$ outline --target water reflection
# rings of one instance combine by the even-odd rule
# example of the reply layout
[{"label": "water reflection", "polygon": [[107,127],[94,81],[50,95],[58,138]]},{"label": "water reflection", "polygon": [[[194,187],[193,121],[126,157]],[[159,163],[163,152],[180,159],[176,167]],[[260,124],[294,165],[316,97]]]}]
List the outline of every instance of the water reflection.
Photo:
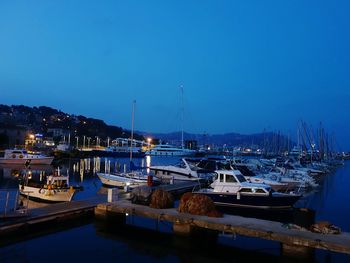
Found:
[{"label": "water reflection", "polygon": [[[175,236],[171,234],[157,232],[147,229],[125,225],[122,227],[114,222],[98,221],[97,219],[94,223],[96,234],[104,239],[113,241],[113,243],[119,243],[125,246],[123,251],[129,254],[130,262],[137,262],[136,259],[142,257],[144,262],[153,262],[156,260],[162,262],[240,262],[249,262],[257,259],[264,260],[268,262],[277,262],[280,257],[277,255],[273,255],[266,253],[252,252],[251,250],[243,250],[223,244],[218,244],[216,235],[210,234],[199,233],[190,238],[188,237]],[[147,243],[143,237],[147,237]],[[119,256],[123,255],[116,255],[115,259]],[[298,262],[293,260],[289,262]]]},{"label": "water reflection", "polygon": [[[113,172],[126,170],[130,169],[130,158],[107,158],[93,157],[95,158],[61,160],[58,165],[32,165],[29,170],[22,165],[0,165],[0,188],[8,190],[18,190],[18,178],[22,175],[30,171],[33,178],[39,181],[46,175],[53,173],[59,167],[62,174],[69,174],[70,178],[70,183],[75,186],[82,186],[83,190],[79,192],[75,195],[74,200],[81,200],[85,198],[107,193],[106,189],[104,189],[101,182],[96,174],[98,172]],[[305,193],[303,198],[297,203],[297,207],[302,208],[309,208],[316,211],[315,220],[328,220],[332,223],[342,228],[343,231],[350,231],[349,226],[347,222],[350,221],[350,210],[344,209],[350,201],[350,197],[347,186],[350,182],[349,176],[350,170],[349,162],[346,162],[344,167],[339,167],[337,171],[319,178],[320,187],[311,192]],[[136,166],[147,167],[151,165],[161,165],[174,164],[178,162],[179,157],[170,157],[166,158],[146,156],[145,158],[138,158],[133,160]]]}]

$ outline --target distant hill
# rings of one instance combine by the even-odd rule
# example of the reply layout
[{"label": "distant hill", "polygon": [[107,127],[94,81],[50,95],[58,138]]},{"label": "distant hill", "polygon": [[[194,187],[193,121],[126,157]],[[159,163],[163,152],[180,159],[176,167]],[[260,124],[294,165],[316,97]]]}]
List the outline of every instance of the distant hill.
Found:
[{"label": "distant hill", "polygon": [[[13,105],[9,106],[5,105],[0,105],[0,128],[6,128],[21,127],[34,132],[41,133],[50,137],[50,130],[55,129],[61,129],[71,134],[71,136],[88,136],[92,137],[97,136],[104,138],[109,137],[113,139],[118,137],[122,137],[126,138],[130,137],[130,131],[117,126],[107,125],[104,121],[79,115],[69,114],[46,106],[32,107],[21,105]],[[142,140],[142,136],[134,133],[134,138]]]},{"label": "distant hill", "polygon": [[[86,136],[93,137],[98,136],[105,141],[107,137],[114,139],[119,137],[130,138],[130,131],[121,127],[109,125],[102,120],[62,112],[62,111],[45,106],[34,107],[30,107],[22,105],[0,105],[0,128],[8,128],[19,127],[49,136],[53,136],[49,131],[53,129],[61,129],[71,134],[71,136]],[[253,147],[261,147],[273,149],[284,147],[288,144],[287,138],[277,133],[270,133],[261,133],[246,135],[236,133],[216,134],[212,135],[206,134],[198,134],[184,133],[184,140],[196,140],[199,145],[205,145]],[[165,134],[137,131],[133,134],[135,139],[142,140],[149,136],[153,138],[153,143],[157,143],[160,141],[179,145],[181,142],[181,132],[163,133]],[[293,141],[288,143],[292,145]]]},{"label": "distant hill", "polygon": [[[289,143],[290,147],[295,144],[292,140],[288,142],[288,138],[280,133],[267,132],[265,133],[260,133],[245,135],[237,133],[216,134],[212,135],[208,134],[198,134],[184,133],[184,140],[196,140],[198,143],[198,145],[215,145],[220,146],[225,145],[229,147],[235,146],[246,147],[258,147],[267,149],[273,151],[279,148],[287,148]],[[138,131],[138,133],[143,135],[144,137],[148,137],[157,138],[163,142],[166,142],[172,144],[181,144],[181,132],[163,133],[151,133]]]}]

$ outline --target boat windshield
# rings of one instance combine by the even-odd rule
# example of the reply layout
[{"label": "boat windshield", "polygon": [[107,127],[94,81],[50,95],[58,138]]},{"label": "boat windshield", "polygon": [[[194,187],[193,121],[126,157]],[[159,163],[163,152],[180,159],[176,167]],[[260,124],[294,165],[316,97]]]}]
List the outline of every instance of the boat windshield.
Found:
[{"label": "boat windshield", "polygon": [[181,168],[186,168],[186,164],[182,161],[181,161],[174,166]]},{"label": "boat windshield", "polygon": [[243,175],[241,174],[236,174],[236,176],[238,180],[238,181],[242,183],[242,182],[246,182],[247,181]]}]

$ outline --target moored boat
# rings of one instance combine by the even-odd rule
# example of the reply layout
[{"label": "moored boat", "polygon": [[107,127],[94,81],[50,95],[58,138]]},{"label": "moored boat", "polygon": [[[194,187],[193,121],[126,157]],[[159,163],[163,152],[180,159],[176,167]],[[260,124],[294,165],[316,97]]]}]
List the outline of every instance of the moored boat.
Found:
[{"label": "moored boat", "polygon": [[142,185],[158,184],[157,179],[153,178],[153,176],[152,175],[148,175],[144,173],[141,171],[131,171],[129,172],[105,173],[97,173],[97,174],[103,185],[109,186],[124,187],[126,186],[131,188]]},{"label": "moored boat", "polygon": [[56,172],[52,175],[46,176],[46,181],[42,183],[38,182],[33,182],[28,178],[28,174],[26,174],[19,185],[19,190],[21,195],[27,196],[29,199],[47,202],[64,202],[71,201],[76,192],[76,191],[73,187],[69,185],[69,176],[62,176],[59,172]]},{"label": "moored boat", "polygon": [[182,147],[178,147],[173,145],[165,144],[159,144],[147,151],[146,150],[146,155],[157,156],[193,156],[197,153],[196,152],[195,150],[187,149]]},{"label": "moored boat", "polygon": [[169,181],[169,180],[180,181],[196,181],[202,179],[208,180],[212,181],[212,179],[215,173],[207,170],[196,166],[189,162],[186,158],[182,158],[177,164],[171,165],[157,165],[149,167],[152,172],[154,172],[155,177],[160,178],[158,179]]},{"label": "moored boat", "polygon": [[301,194],[287,193],[282,193],[274,191],[269,185],[259,183],[257,184],[248,182],[240,172],[236,170],[218,170],[216,180],[211,184],[211,188],[203,188],[193,192],[196,193],[207,195],[213,200],[215,205],[221,207],[236,207],[256,209],[271,209],[275,210],[292,208],[295,203],[301,198]]},{"label": "moored boat", "polygon": [[24,165],[29,160],[31,165],[40,164],[51,164],[54,158],[54,157],[43,155],[45,154],[37,153],[31,153],[23,149],[6,149],[4,155],[4,157],[0,158],[0,164],[22,164]]}]

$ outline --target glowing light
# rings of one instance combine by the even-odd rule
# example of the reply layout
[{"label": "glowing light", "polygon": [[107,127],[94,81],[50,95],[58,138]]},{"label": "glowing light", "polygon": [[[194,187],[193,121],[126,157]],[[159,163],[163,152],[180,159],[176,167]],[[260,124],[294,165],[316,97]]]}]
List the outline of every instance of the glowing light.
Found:
[{"label": "glowing light", "polygon": [[152,156],[148,155],[146,157],[146,166],[147,168],[146,169],[148,175],[150,172],[150,168],[149,168],[151,165],[151,157]]}]

